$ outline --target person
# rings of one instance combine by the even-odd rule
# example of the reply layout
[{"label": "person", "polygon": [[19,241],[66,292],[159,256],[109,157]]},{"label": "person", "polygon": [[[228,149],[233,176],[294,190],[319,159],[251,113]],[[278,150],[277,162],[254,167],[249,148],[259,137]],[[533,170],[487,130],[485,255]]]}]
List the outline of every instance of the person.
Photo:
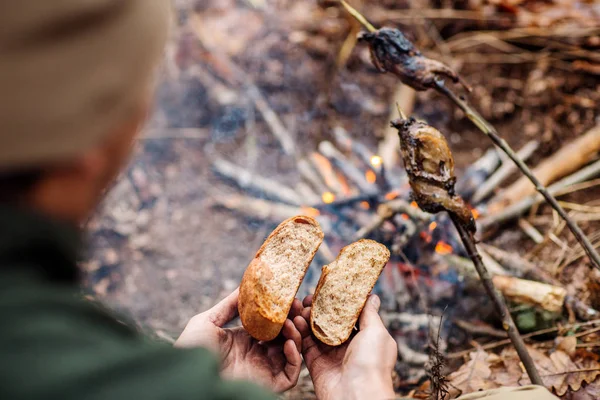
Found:
[{"label": "person", "polygon": [[0,399],[59,399],[267,399],[296,385],[303,360],[307,365],[318,399],[394,399],[391,377],[397,354],[396,344],[378,316],[379,298],[371,296],[360,316],[360,331],[347,343],[334,349],[314,340],[307,322],[312,298],[295,300],[279,339],[268,343],[256,342],[241,328],[225,328],[236,316],[238,294],[237,290],[209,310],[192,318],[173,346],[148,339],[107,310],[83,297],[79,289],[80,273],[76,264],[83,251],[82,228],[128,159],[135,139],[149,111],[155,74],[168,35],[170,8],[167,0],[24,0],[0,2],[0,320]]}]

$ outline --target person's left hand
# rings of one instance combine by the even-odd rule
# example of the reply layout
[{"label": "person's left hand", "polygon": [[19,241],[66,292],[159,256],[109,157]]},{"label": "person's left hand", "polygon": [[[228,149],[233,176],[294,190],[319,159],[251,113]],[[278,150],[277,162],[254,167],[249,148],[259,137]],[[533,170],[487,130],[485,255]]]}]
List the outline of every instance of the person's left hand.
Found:
[{"label": "person's left hand", "polygon": [[295,386],[297,382],[301,368],[302,360],[300,355],[302,338],[292,321],[297,316],[301,314],[303,308],[301,302],[295,299],[285,324],[279,337],[272,342],[260,342],[250,336],[242,327],[236,328],[223,328],[223,326],[235,318],[238,314],[238,288],[233,293],[209,310],[192,318],[174,345],[178,347],[203,347],[213,351],[221,356],[223,378],[249,380],[264,386],[275,392],[283,392]]}]

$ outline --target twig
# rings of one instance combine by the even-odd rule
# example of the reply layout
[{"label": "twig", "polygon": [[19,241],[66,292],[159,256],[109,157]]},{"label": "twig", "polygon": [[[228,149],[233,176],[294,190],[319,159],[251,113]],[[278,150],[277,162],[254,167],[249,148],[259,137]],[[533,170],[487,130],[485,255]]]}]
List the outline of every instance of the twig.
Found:
[{"label": "twig", "polygon": [[[548,328],[522,335],[522,339],[528,339],[534,337],[557,332],[563,329],[578,329],[582,327],[595,325],[600,323],[600,319],[595,319],[597,320],[593,320],[581,323],[570,324],[559,327],[559,326]],[[501,346],[511,344],[511,339],[506,339],[504,340],[498,341],[481,345],[462,351],[454,353],[449,354],[448,358],[452,359],[455,358],[459,358],[468,355],[470,352],[475,351],[479,348],[486,350],[491,350]]]},{"label": "twig", "polygon": [[340,2],[349,13],[359,22],[370,32],[375,32],[377,29],[361,14],[344,0],[340,0]]},{"label": "twig", "polygon": [[526,177],[535,185],[536,189],[544,198],[549,204],[560,215],[583,248],[596,268],[600,269],[600,256],[578,225],[570,218],[566,212],[548,190],[533,174],[529,168],[517,155],[504,139],[500,137],[494,127],[489,124],[486,120],[465,101],[457,96],[453,91],[448,88],[442,80],[436,79],[437,90],[454,102],[479,129],[484,133],[513,160]]},{"label": "twig", "polygon": [[533,384],[543,385],[543,382],[519,332],[511,316],[507,306],[504,300],[500,294],[495,288],[490,275],[483,263],[481,257],[477,251],[472,233],[464,227],[462,220],[451,213],[451,218],[467,251],[469,256],[472,260],[484,286],[489,296],[493,301],[497,311],[500,315],[502,319],[503,328],[507,333],[521,360]]}]

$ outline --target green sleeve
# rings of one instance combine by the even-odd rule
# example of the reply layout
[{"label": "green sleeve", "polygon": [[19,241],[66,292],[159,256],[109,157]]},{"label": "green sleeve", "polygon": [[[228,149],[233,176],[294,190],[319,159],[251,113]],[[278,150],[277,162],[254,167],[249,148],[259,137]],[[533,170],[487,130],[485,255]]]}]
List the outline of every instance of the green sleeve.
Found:
[{"label": "green sleeve", "polygon": [[144,400],[231,399],[259,400],[274,399],[274,395],[248,383],[224,381],[219,377],[218,361],[207,351],[202,349],[185,350],[173,348],[169,345],[148,340],[115,320],[111,316],[85,301],[58,291],[50,291],[43,288],[8,293],[4,291],[0,296],[0,316],[3,325],[0,336],[0,398],[17,400],[24,399],[105,400]]}]

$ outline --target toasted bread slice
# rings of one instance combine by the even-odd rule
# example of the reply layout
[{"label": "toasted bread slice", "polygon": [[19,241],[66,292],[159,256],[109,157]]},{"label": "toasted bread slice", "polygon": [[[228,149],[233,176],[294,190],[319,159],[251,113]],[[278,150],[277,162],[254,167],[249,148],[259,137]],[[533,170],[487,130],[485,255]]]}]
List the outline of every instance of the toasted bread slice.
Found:
[{"label": "toasted bread slice", "polygon": [[281,330],[289,312],[293,301],[310,264],[323,240],[324,235],[317,221],[312,218],[304,216],[296,216],[281,223],[270,235],[263,244],[246,270],[241,283],[239,297],[238,308],[242,324],[249,334],[257,340],[268,341],[276,338]]},{"label": "toasted bread slice", "polygon": [[389,250],[383,245],[371,240],[361,240],[343,248],[335,261],[328,265],[324,266],[313,299],[310,318],[310,325],[313,333],[321,342],[333,346],[341,345],[349,338],[368,297],[390,256]]}]

